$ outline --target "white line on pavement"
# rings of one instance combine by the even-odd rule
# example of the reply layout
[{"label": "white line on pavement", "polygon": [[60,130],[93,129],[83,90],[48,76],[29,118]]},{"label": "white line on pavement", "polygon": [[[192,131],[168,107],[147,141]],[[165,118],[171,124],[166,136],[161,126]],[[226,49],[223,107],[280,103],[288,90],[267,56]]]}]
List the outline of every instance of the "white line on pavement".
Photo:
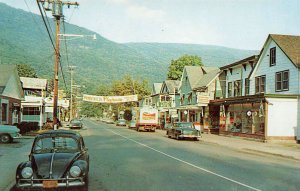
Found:
[{"label": "white line on pavement", "polygon": [[[150,149],[154,151],[164,155],[168,157],[183,163],[196,168],[200,170],[204,171],[208,173],[219,177],[224,179],[242,186],[248,188],[252,190],[258,191],[262,191],[261,190],[240,182],[224,176],[211,171],[204,168],[200,167],[188,162],[170,155],[161,151],[158,150],[147,145],[137,141],[125,136],[118,133],[112,130],[107,128],[102,128],[113,133],[126,139],[136,143],[140,145]],[[92,121],[95,125],[96,123]],[[97,125],[99,125],[98,123]]]}]

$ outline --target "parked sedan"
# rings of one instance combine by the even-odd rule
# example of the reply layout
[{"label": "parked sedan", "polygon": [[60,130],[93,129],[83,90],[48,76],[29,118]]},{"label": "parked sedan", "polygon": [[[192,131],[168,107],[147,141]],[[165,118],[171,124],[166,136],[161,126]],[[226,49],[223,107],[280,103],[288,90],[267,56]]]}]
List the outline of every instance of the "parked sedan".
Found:
[{"label": "parked sedan", "polygon": [[201,137],[200,131],[194,128],[194,126],[192,122],[177,122],[173,124],[171,128],[167,128],[167,136],[170,138],[176,138],[178,141],[178,139],[191,138],[195,140],[199,140],[197,139]]},{"label": "parked sedan", "polygon": [[119,126],[126,126],[126,120],[124,119],[120,119],[118,120],[116,125]]},{"label": "parked sedan", "polygon": [[89,155],[85,146],[83,138],[79,133],[73,131],[63,130],[53,130],[39,134],[35,139],[32,146],[31,152],[29,156],[29,161],[23,162],[18,165],[16,172],[16,188],[19,189],[33,190],[40,189],[49,189],[56,190],[60,188],[64,189],[73,190],[73,188],[85,190],[88,190]]},{"label": "parked sedan", "polygon": [[20,132],[20,128],[19,130],[16,126],[6,125],[0,125],[0,143],[9,143],[13,141],[13,139],[19,138],[21,137]]},{"label": "parked sedan", "polygon": [[81,129],[83,126],[82,121],[78,119],[73,119],[70,121],[69,128],[73,129],[71,128],[77,128]]}]

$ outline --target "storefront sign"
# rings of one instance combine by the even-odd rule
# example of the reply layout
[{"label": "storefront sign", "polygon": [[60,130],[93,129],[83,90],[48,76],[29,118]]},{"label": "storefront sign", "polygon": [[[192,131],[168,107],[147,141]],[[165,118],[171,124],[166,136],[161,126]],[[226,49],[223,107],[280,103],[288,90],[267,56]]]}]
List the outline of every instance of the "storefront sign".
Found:
[{"label": "storefront sign", "polygon": [[84,94],[83,97],[83,101],[93,102],[104,103],[121,103],[130,102],[134,102],[138,101],[138,95],[119,96],[100,96],[88,95]]}]

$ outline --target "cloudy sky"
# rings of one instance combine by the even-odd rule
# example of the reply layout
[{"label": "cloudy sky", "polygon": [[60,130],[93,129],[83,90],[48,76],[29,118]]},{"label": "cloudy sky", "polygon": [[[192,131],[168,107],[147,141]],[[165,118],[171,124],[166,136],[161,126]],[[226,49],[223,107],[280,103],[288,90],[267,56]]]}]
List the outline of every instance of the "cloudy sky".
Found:
[{"label": "cloudy sky", "polygon": [[[68,22],[90,29],[110,40],[121,43],[126,42],[157,42],[207,44],[218,45],[235,48],[257,50],[261,49],[266,38],[269,33],[276,34],[300,35],[300,0],[76,0],[80,5],[77,9],[64,7],[64,13]],[[0,2],[38,14],[38,10],[36,0],[0,0]]]}]

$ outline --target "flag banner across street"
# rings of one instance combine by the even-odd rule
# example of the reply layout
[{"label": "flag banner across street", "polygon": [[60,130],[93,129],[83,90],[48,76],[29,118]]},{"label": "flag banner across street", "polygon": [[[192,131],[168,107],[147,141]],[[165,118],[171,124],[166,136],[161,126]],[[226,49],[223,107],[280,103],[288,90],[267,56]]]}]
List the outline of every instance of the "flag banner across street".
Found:
[{"label": "flag banner across street", "polygon": [[83,97],[83,101],[91,102],[106,103],[121,103],[130,102],[134,102],[138,101],[138,95],[134,95],[120,96],[100,96],[90,95],[84,94]]}]

